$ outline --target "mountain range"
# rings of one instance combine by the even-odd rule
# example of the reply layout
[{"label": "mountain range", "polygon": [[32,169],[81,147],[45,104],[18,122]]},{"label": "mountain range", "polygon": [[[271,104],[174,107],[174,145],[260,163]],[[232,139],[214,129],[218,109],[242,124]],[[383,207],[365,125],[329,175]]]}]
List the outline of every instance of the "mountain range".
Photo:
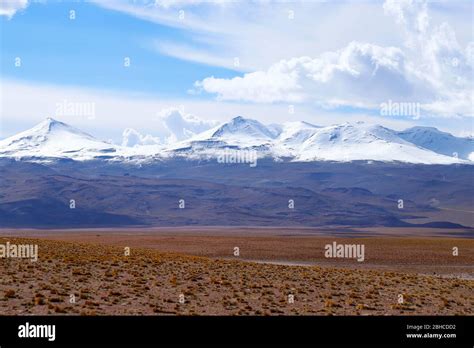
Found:
[{"label": "mountain range", "polygon": [[[126,147],[103,141],[62,122],[49,118],[32,128],[0,142],[0,227],[66,228],[128,226],[238,226],[341,226],[345,228],[374,226],[399,227],[450,228],[471,235],[474,224],[472,213],[474,190],[472,170],[473,139],[458,138],[433,128],[416,127],[400,132],[376,125],[358,122],[322,127],[305,122],[265,125],[255,120],[237,117],[229,121],[190,138],[173,144]],[[220,163],[219,156],[230,152],[245,157],[250,151],[258,156],[258,166],[244,165],[239,162]],[[183,199],[187,207],[183,210],[177,205]],[[295,202],[294,210],[289,208],[289,201]],[[75,201],[75,209],[70,208],[71,200]],[[403,209],[398,208],[402,199]]]},{"label": "mountain range", "polygon": [[472,164],[474,160],[474,139],[457,137],[430,127],[415,127],[399,132],[382,126],[358,122],[321,127],[303,121],[289,122],[281,124],[264,125],[258,121],[238,116],[231,120],[183,141],[164,145],[146,145],[131,147],[126,147],[103,141],[65,123],[49,118],[30,129],[0,141],[0,157],[7,157],[30,161],[52,161],[60,159],[71,159],[76,161],[103,160],[115,162],[150,162],[181,158],[196,160],[218,158],[224,151],[235,150],[237,155],[240,151],[253,151],[258,159],[269,158],[275,161],[304,162],[330,161],[335,162],[365,161],[398,162],[420,164]]}]

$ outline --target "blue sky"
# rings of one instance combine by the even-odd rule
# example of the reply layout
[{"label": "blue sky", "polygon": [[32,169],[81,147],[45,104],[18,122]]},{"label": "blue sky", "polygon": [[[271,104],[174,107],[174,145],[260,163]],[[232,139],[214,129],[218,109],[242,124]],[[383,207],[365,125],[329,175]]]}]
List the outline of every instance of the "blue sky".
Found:
[{"label": "blue sky", "polygon": [[[187,96],[187,91],[196,81],[211,75],[230,77],[237,76],[236,72],[229,69],[186,61],[158,54],[149,47],[147,42],[153,39],[157,40],[186,41],[186,35],[179,29],[141,20],[123,13],[107,10],[90,3],[55,2],[51,4],[34,3],[10,20],[2,16],[2,75],[8,78],[25,79],[36,82],[53,82],[57,84],[154,93],[164,96]],[[17,56],[22,58],[22,69],[18,69],[12,63]],[[124,68],[124,58],[129,56],[131,64],[128,68]],[[72,8],[76,14],[76,19],[70,20],[69,15]]]},{"label": "blue sky", "polygon": [[[303,120],[321,125],[357,121],[375,122],[398,130],[417,125],[433,126],[463,136],[473,134],[473,94],[474,39],[472,32],[473,1],[448,1],[426,2],[395,1],[279,2],[269,1],[248,3],[220,0],[187,0],[128,1],[124,0],[52,1],[4,0],[0,5],[1,52],[0,71],[2,106],[0,110],[0,139],[35,125],[48,115],[63,120],[102,138],[119,142],[130,129],[144,137],[148,135],[161,140],[172,137],[174,132],[190,134],[240,114],[267,123]],[[390,102],[420,104],[420,115],[381,115],[381,105]],[[66,103],[77,105],[94,105],[94,117],[77,112],[58,114],[58,105]],[[16,57],[21,58],[21,67],[14,66]],[[130,67],[123,66],[127,56],[130,60]],[[75,10],[75,19],[70,19],[70,10]]]}]

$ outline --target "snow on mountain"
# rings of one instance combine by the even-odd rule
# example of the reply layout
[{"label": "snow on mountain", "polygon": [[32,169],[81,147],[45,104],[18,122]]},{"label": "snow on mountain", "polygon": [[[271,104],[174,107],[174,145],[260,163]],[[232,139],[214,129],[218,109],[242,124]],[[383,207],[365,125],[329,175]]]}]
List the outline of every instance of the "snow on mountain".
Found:
[{"label": "snow on mountain", "polygon": [[237,116],[230,121],[215,127],[184,141],[175,144],[170,147],[170,151],[194,158],[202,156],[207,157],[217,157],[222,151],[227,149],[240,150],[253,150],[265,153],[264,156],[269,155],[269,150],[276,136],[275,132],[269,129],[261,123],[255,120],[243,118],[242,116]]},{"label": "snow on mountain", "polygon": [[274,138],[278,137],[281,133],[283,129],[283,125],[279,124],[268,124],[270,125],[266,125],[266,127],[270,132]]},{"label": "snow on mountain", "polygon": [[339,161],[372,160],[389,162],[396,161],[411,163],[436,164],[473,163],[449,155],[456,150],[461,158],[466,158],[473,140],[454,137],[448,134],[430,128],[428,134],[423,127],[416,127],[403,132],[397,132],[378,125],[372,125],[361,122],[323,127],[316,126],[306,122],[289,122],[279,125],[266,126],[257,121],[238,116],[229,121],[183,141],[165,146],[140,146],[129,148],[107,143],[66,124],[49,118],[31,129],[11,137],[0,142],[0,157],[31,158],[70,158],[76,160],[105,159],[119,161],[150,161],[175,157],[181,157],[193,159],[216,158],[229,150],[245,152],[254,151],[259,158],[268,157],[277,160],[284,158],[293,161]]},{"label": "snow on mountain", "polygon": [[291,145],[300,143],[311,135],[318,127],[305,122],[288,122],[281,125],[274,125],[266,126],[256,120],[248,119],[239,116],[234,118],[230,122],[225,123],[182,142],[183,145],[188,146],[189,144],[204,143],[229,146],[233,147],[248,148],[274,145],[278,143]]},{"label": "snow on mountain", "polygon": [[296,156],[296,160],[303,161],[315,161],[319,160],[340,161],[369,160],[384,161],[389,162],[396,161],[413,163],[434,164],[445,164],[460,163],[459,159],[438,154],[428,150],[419,147],[400,138],[396,132],[378,125],[372,125],[361,122],[354,124],[346,123],[344,124],[321,128],[313,135],[302,144],[299,154]]},{"label": "snow on mountain", "polygon": [[51,118],[48,118],[34,127],[4,140],[0,141],[0,155],[11,157],[44,157],[71,158],[79,160],[91,159],[97,156],[114,154],[117,150],[117,147],[113,145],[99,140],[90,135],[64,123],[55,120]]},{"label": "snow on mountain", "polygon": [[450,156],[457,156],[462,159],[469,159],[474,160],[474,138],[464,138],[456,137],[448,133],[440,131],[433,127],[414,127],[398,133],[399,136],[409,142],[423,148],[428,149],[439,154]]},{"label": "snow on mountain", "polygon": [[319,127],[303,121],[296,121],[294,122],[287,122],[281,125],[281,131],[275,144],[275,151],[282,156],[293,156],[298,154],[301,148],[302,144],[317,132],[321,127]]},{"label": "snow on mountain", "polygon": [[246,138],[250,140],[257,139],[270,139],[274,138],[274,133],[268,130],[266,126],[255,120],[243,118],[242,116],[237,116],[229,122],[219,126],[217,130],[213,133],[213,137],[226,138],[238,137],[242,137]]},{"label": "snow on mountain", "polygon": [[372,125],[361,122],[325,127],[319,127],[306,122],[288,122],[278,126],[274,125],[271,130],[259,122],[241,117],[237,117],[229,122],[208,131],[186,141],[176,148],[193,158],[203,155],[207,157],[218,157],[224,149],[230,148],[234,150],[254,150],[258,152],[258,157],[289,158],[295,161],[348,161],[361,160],[394,161],[429,164],[449,164],[463,162],[453,157],[446,156],[424,149],[401,138],[396,132],[378,125]]}]

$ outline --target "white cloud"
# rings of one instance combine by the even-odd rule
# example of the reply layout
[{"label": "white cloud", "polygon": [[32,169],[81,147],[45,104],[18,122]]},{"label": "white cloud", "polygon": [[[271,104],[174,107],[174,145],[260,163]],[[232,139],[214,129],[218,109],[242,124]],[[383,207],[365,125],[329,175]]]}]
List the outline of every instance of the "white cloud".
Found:
[{"label": "white cloud", "polygon": [[472,72],[474,43],[469,43],[465,49],[458,42],[454,31],[446,22],[436,27],[430,24],[426,2],[406,1],[387,1],[384,5],[385,13],[395,16],[404,33],[404,44],[400,47],[383,46],[353,41],[340,50],[324,52],[314,59],[306,56],[282,60],[266,69],[253,72],[229,79],[209,77],[195,83],[195,87],[217,95],[218,100],[224,100],[267,103],[278,102],[308,102],[327,106],[342,105],[375,109],[388,100],[420,103],[425,114],[435,114],[439,116],[474,116],[473,106],[474,102]]},{"label": "white cloud", "polygon": [[219,99],[258,102],[293,102],[314,101],[330,105],[344,103],[350,105],[366,106],[370,107],[375,94],[383,100],[394,93],[400,93],[403,86],[396,84],[386,84],[388,79],[403,81],[403,72],[404,58],[403,54],[399,49],[392,47],[383,48],[375,45],[352,42],[342,50],[324,53],[318,58],[303,57],[283,60],[273,65],[266,71],[258,71],[230,79],[222,79],[211,77],[198,82],[194,85],[210,93],[216,93]]},{"label": "white cloud", "polygon": [[144,135],[132,128],[126,128],[122,134],[123,139],[122,142],[122,146],[132,147],[136,146],[145,145],[155,145],[160,144],[160,139],[148,134]]},{"label": "white cloud", "polygon": [[216,4],[223,5],[230,2],[230,0],[154,0],[152,5],[164,8],[178,7],[181,8],[198,5],[207,4]]},{"label": "white cloud", "polygon": [[427,3],[423,1],[403,0],[386,0],[383,6],[383,8],[386,14],[394,15],[398,23],[401,24],[405,31],[410,35],[414,33],[418,35],[424,35],[429,26],[429,19]]},{"label": "white cloud", "polygon": [[[146,21],[179,29],[181,34],[174,39],[173,44],[166,42],[157,45],[156,42],[162,42],[163,38],[159,34],[154,38],[150,38],[147,45],[162,54],[195,62],[227,67],[239,71],[250,71],[264,69],[276,61],[305,55],[314,56],[328,50],[335,50],[354,40],[361,41],[376,42],[381,38],[388,41],[394,41],[399,35],[395,23],[389,23],[384,19],[381,6],[371,2],[333,2],[329,3],[308,1],[223,1],[217,6],[212,2],[204,1],[198,6],[192,2],[178,2],[178,5],[164,6],[145,5],[141,2],[132,3],[121,0],[112,0],[104,1],[94,0],[98,5],[108,9],[121,12]],[[233,66],[234,57],[239,57],[240,67]],[[184,16],[180,19],[181,9]]]},{"label": "white cloud", "polygon": [[168,132],[167,142],[172,142],[184,140],[192,136],[207,130],[218,124],[218,122],[211,120],[203,120],[191,114],[187,114],[182,110],[175,107],[167,108],[159,112],[158,116],[164,127]]},{"label": "white cloud", "polygon": [[[414,0],[405,0],[388,1],[382,7],[382,2],[339,1],[335,2],[313,1],[280,1],[198,0],[181,1],[167,0],[152,2],[113,0],[104,1],[92,0],[99,6],[130,15],[139,19],[179,29],[179,34],[171,41],[161,35],[151,38],[144,38],[145,46],[162,54],[189,61],[224,67],[243,72],[265,71],[276,62],[302,56],[318,57],[325,52],[335,52],[345,47],[352,41],[369,43],[382,47],[400,47],[404,45],[402,41],[408,42],[406,33],[428,33],[446,20],[456,29],[457,38],[464,48],[472,39],[472,6],[466,1],[438,1],[430,3],[430,14],[426,3]],[[234,57],[239,57],[240,67],[233,66]],[[384,13],[395,16],[395,20],[388,20]],[[294,16],[290,20],[290,13]]]},{"label": "white cloud", "polygon": [[[201,18],[189,10],[186,11],[175,6],[163,6],[159,4],[155,6],[155,3],[145,3],[136,1],[112,0],[105,1],[101,0],[90,0],[98,6],[111,10],[121,12],[140,19],[155,23],[166,25],[174,28],[196,30],[200,32],[219,32],[219,29],[212,26],[206,20]],[[181,10],[185,11],[183,16]]]},{"label": "white cloud", "polygon": [[191,61],[213,66],[217,66],[239,71],[248,71],[250,67],[241,64],[235,65],[235,57],[223,54],[217,54],[200,49],[188,44],[181,44],[174,42],[170,42],[162,40],[155,40],[151,45],[153,49],[165,55],[183,60]]},{"label": "white cloud", "polygon": [[29,1],[27,0],[2,0],[0,3],[0,16],[2,15],[6,16],[10,19],[14,16],[16,12],[24,9],[29,5]]}]

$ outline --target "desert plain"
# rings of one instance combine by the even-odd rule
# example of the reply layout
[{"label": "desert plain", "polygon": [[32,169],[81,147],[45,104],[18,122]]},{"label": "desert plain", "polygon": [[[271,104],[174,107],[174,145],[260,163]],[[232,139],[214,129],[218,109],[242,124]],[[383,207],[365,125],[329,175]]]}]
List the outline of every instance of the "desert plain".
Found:
[{"label": "desert plain", "polygon": [[[474,315],[474,240],[469,231],[407,228],[374,228],[345,230],[326,228],[244,228],[197,227],[191,228],[43,230],[23,229],[0,230],[0,244],[38,244],[38,261],[16,258],[0,258],[0,315],[48,314],[83,315]],[[334,242],[341,244],[364,244],[365,257],[363,262],[346,258],[326,258],[325,246]]]}]

